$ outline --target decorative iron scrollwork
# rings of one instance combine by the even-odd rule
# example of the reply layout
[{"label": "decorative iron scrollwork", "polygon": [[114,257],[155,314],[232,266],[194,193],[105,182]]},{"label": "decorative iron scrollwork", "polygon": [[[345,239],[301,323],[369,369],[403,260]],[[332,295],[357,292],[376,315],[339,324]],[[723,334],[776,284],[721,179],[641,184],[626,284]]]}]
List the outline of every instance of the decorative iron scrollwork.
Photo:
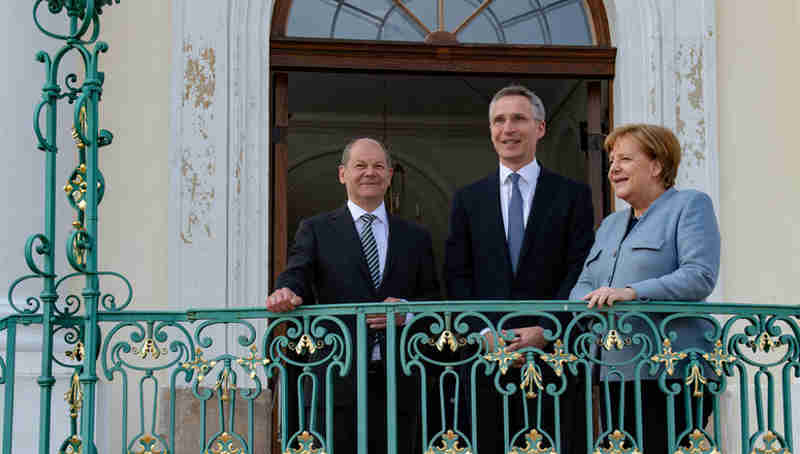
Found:
[{"label": "decorative iron scrollwork", "polygon": [[257,347],[254,345],[250,345],[250,352],[247,356],[243,358],[239,358],[236,360],[238,364],[250,370],[249,374],[250,378],[255,378],[257,369],[260,365],[265,366],[270,364],[270,360],[265,358],[261,358],[257,353]]},{"label": "decorative iron scrollwork", "polygon": [[551,354],[544,354],[540,355],[540,358],[551,365],[556,375],[560,377],[563,372],[563,367],[564,363],[569,363],[577,360],[577,357],[571,353],[566,353],[566,349],[562,341],[559,338],[554,344],[554,352]]},{"label": "decorative iron scrollwork", "polygon": [[624,433],[619,430],[616,430],[608,436],[610,446],[596,449],[593,454],[643,454],[640,450],[634,446],[630,447],[625,446],[626,437]]},{"label": "decorative iron scrollwork", "polygon": [[447,347],[453,352],[455,352],[460,348],[466,345],[467,341],[462,337],[455,334],[449,330],[444,330],[436,340],[430,339],[428,343],[436,347],[437,350],[441,352]]},{"label": "decorative iron scrollwork", "polygon": [[763,448],[754,448],[751,454],[791,454],[791,451],[789,449],[782,446],[778,436],[771,431],[768,431],[762,436]]},{"label": "decorative iron scrollwork", "polygon": [[64,394],[64,398],[69,407],[69,414],[70,418],[75,419],[79,416],[79,412],[82,407],[83,397],[83,392],[82,390],[78,372],[75,371],[72,376],[71,383],[68,391]]},{"label": "decorative iron scrollwork", "polygon": [[137,442],[143,447],[138,451],[128,451],[128,454],[168,454],[169,450],[163,450],[156,448],[160,443],[158,439],[148,434],[141,437]]},{"label": "decorative iron scrollwork", "polygon": [[691,369],[690,375],[687,378],[685,382],[687,386],[693,385],[693,397],[699,397],[703,396],[703,390],[702,386],[707,383],[707,379],[703,375],[698,365],[694,364]]},{"label": "decorative iron scrollwork", "polygon": [[82,341],[77,341],[73,349],[65,352],[65,356],[73,361],[78,362],[82,362],[85,356],[85,349],[84,345]]},{"label": "decorative iron scrollwork", "polygon": [[463,447],[459,447],[459,435],[450,428],[446,433],[442,435],[440,442],[441,442],[440,446],[436,447],[435,446],[428,449],[425,454],[472,454],[471,448]]},{"label": "decorative iron scrollwork", "polygon": [[320,448],[314,448],[314,437],[308,432],[304,430],[297,438],[299,448],[288,448],[283,454],[326,454],[325,451]]},{"label": "decorative iron scrollwork", "polygon": [[324,344],[321,340],[316,341],[308,334],[303,334],[297,343],[291,342],[288,344],[289,348],[295,351],[298,355],[302,355],[306,350],[309,354],[313,354],[318,350],[316,349],[322,348]]},{"label": "decorative iron scrollwork", "polygon": [[619,334],[617,330],[609,330],[605,337],[601,342],[601,344],[607,351],[611,351],[612,349],[621,350],[623,349],[625,344],[622,338]]},{"label": "decorative iron scrollwork", "polygon": [[669,339],[664,339],[663,344],[663,349],[661,354],[652,356],[650,360],[657,363],[662,362],[665,364],[667,375],[673,375],[675,366],[675,362],[686,358],[686,354],[682,352],[676,353],[672,351],[671,343]]},{"label": "decorative iron scrollwork", "polygon": [[772,337],[767,331],[761,333],[757,338],[750,340],[747,344],[752,350],[755,353],[759,351],[763,351],[765,353],[769,353],[769,351],[777,347],[783,345],[780,339]]},{"label": "decorative iron scrollwork", "polygon": [[201,381],[205,378],[205,374],[214,367],[216,366],[217,362],[215,361],[209,361],[204,359],[202,349],[198,348],[196,350],[196,357],[193,361],[189,362],[184,362],[181,366],[185,369],[191,369],[198,374],[197,380]]},{"label": "decorative iron scrollwork", "polygon": [[543,447],[544,436],[535,429],[533,429],[525,435],[526,445],[524,448],[514,446],[508,454],[558,454],[552,446],[547,447]]},{"label": "decorative iron scrollwork", "polygon": [[537,397],[537,393],[535,390],[536,387],[540,391],[544,389],[542,376],[535,366],[534,362],[528,362],[522,376],[521,387],[525,392],[526,398],[530,399]]},{"label": "decorative iron scrollwork", "polygon": [[207,450],[205,454],[238,454],[244,451],[235,445],[235,440],[233,436],[227,432],[223,432],[209,450]]},{"label": "decorative iron scrollwork", "polygon": [[487,361],[494,362],[494,361],[498,362],[501,374],[505,375],[510,364],[522,358],[522,354],[516,351],[510,351],[506,348],[504,339],[498,338],[498,344],[499,348],[483,356]]},{"label": "decorative iron scrollwork", "polygon": [[724,365],[727,363],[733,363],[736,361],[736,357],[727,353],[723,346],[721,341],[717,340],[715,344],[714,352],[702,354],[702,357],[714,365],[714,371],[718,376],[722,376],[724,372]]},{"label": "decorative iron scrollwork", "polygon": [[703,432],[696,428],[689,436],[689,446],[679,446],[674,454],[720,454],[716,447],[712,445],[710,441]]},{"label": "decorative iron scrollwork", "polygon": [[166,353],[166,349],[160,349],[156,342],[153,338],[146,338],[140,346],[134,346],[133,349],[134,354],[138,355],[141,359],[145,359],[149,356],[154,360],[158,360],[161,355]]}]

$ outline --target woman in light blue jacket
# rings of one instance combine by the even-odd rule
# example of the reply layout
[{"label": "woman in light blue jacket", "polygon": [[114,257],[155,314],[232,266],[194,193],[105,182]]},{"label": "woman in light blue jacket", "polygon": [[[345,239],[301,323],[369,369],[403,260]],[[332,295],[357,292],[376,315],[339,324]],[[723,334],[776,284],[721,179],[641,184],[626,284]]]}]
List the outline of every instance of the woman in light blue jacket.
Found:
[{"label": "woman in light blue jacket", "polygon": [[[599,228],[581,274],[569,298],[573,300],[587,300],[589,308],[611,306],[618,301],[703,301],[713,290],[717,282],[720,259],[720,236],[711,200],[706,194],[693,190],[676,190],[674,186],[681,155],[679,142],[670,130],[656,125],[633,124],[618,127],[606,138],[605,147],[610,160],[609,179],[617,196],[631,206],[607,217]],[[601,380],[632,382],[638,369],[642,381],[643,443],[638,448],[649,454],[667,453],[666,399],[656,379],[666,373],[663,367],[651,376],[649,366],[636,369],[636,364],[649,360],[642,349],[658,354],[662,350],[663,333],[655,333],[642,318],[632,317],[625,320],[632,326],[630,331],[619,329],[624,345],[620,348],[600,349],[602,363],[618,365],[612,369],[603,365],[600,370]],[[693,347],[710,351],[711,346],[704,336],[713,326],[703,319],[680,318],[669,322],[666,328],[677,335],[671,346],[674,352]],[[605,432],[622,429],[635,438],[634,387],[631,382],[625,388],[625,427],[614,427],[620,423],[617,415],[610,421],[601,418]],[[675,398],[676,432],[685,433],[687,424],[683,407],[685,390]],[[612,414],[619,411],[619,385],[611,385]],[[702,430],[710,412],[709,398],[705,401],[702,420],[691,424]],[[686,377],[685,371],[678,369],[669,374],[669,384]],[[647,335],[651,343],[624,342],[637,334]],[[668,314],[646,314],[657,326]]]}]

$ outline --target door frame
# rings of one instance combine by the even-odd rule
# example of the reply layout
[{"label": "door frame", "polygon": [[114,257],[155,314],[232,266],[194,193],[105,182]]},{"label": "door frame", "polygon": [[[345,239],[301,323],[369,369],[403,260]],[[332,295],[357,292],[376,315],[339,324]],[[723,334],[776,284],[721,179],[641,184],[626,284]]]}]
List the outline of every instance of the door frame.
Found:
[{"label": "door frame", "polygon": [[[449,44],[297,38],[286,38],[286,27],[293,0],[275,0],[271,25],[269,62],[271,99],[270,202],[271,236],[269,244],[270,266],[270,290],[274,287],[275,278],[285,269],[288,259],[288,211],[288,143],[289,111],[288,72],[348,72],[370,74],[421,75],[502,76],[514,75],[535,78],[562,78],[603,80],[608,81],[608,124],[613,127],[613,83],[617,50],[611,43],[608,19],[602,0],[583,0],[590,13],[590,23],[596,46],[491,45],[479,44]],[[273,411],[273,435],[279,432],[277,412]],[[596,111],[590,128],[594,131],[599,127]],[[273,452],[280,454],[279,437],[275,437]],[[596,169],[598,164],[594,161],[592,168]]]}]

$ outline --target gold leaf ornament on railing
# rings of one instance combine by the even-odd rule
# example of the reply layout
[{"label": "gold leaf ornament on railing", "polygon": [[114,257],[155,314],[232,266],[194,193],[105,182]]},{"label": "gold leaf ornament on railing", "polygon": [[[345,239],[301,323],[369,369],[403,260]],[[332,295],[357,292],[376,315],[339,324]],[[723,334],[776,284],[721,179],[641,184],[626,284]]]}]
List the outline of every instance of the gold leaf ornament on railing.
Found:
[{"label": "gold leaf ornament on railing", "polygon": [[72,376],[70,387],[64,395],[64,398],[69,407],[69,414],[70,418],[75,419],[79,416],[79,412],[82,407],[83,397],[83,393],[79,378],[79,374],[76,370]]},{"label": "gold leaf ornament on railing", "polygon": [[509,351],[506,347],[505,339],[499,338],[498,343],[499,348],[494,351],[484,355],[484,359],[490,362],[498,362],[501,374],[505,375],[510,364],[522,358],[522,354],[516,351]]},{"label": "gold leaf ornament on railing", "polygon": [[714,351],[710,353],[705,353],[702,357],[711,363],[714,367],[714,371],[718,376],[722,376],[724,372],[724,365],[727,363],[733,363],[736,361],[736,357],[727,353],[727,352],[723,347],[721,340],[716,340]]},{"label": "gold leaf ornament on railing", "polygon": [[428,341],[429,344],[434,346],[441,353],[447,346],[452,352],[456,352],[460,348],[466,345],[467,341],[462,337],[455,335],[451,330],[444,330],[436,340],[432,339]]},{"label": "gold leaf ornament on railing", "polygon": [[620,430],[616,430],[608,436],[609,440],[610,446],[596,449],[593,454],[642,454],[642,452],[635,447],[625,447],[626,436]]},{"label": "gold leaf ornament on railing", "polygon": [[544,436],[535,429],[532,429],[529,433],[525,434],[526,446],[523,448],[515,446],[509,452],[509,454],[558,454],[552,446],[548,447],[543,447]]},{"label": "gold leaf ornament on railing", "polygon": [[710,441],[703,432],[696,428],[689,436],[689,447],[681,446],[676,450],[674,454],[720,454],[717,448],[712,446]]},{"label": "gold leaf ornament on railing", "polygon": [[660,354],[651,356],[651,361],[658,363],[663,362],[666,368],[667,375],[673,375],[675,367],[675,362],[686,358],[686,354],[682,352],[678,352],[676,353],[672,351],[671,343],[669,339],[664,339],[662,352]]},{"label": "gold leaf ornament on railing", "polygon": [[283,454],[326,454],[325,451],[320,448],[314,448],[314,438],[308,431],[304,431],[297,437],[297,441],[299,446],[298,448],[288,448]]},{"label": "gold leaf ornament on railing", "polygon": [[196,350],[196,357],[193,361],[189,362],[184,362],[181,366],[185,369],[191,369],[198,374],[197,381],[201,381],[205,378],[205,374],[211,369],[216,366],[217,362],[215,361],[209,361],[204,359],[202,349],[198,348]]},{"label": "gold leaf ornament on railing", "polygon": [[472,454],[472,451],[466,447],[459,447],[459,435],[450,428],[446,433],[442,435],[442,439],[440,441],[440,446],[436,447],[435,446],[428,449],[425,454]]},{"label": "gold leaf ornament on railing", "polygon": [[227,432],[223,432],[219,438],[205,454],[239,454],[244,451],[239,447],[235,446],[233,436]]},{"label": "gold leaf ornament on railing", "polygon": [[256,345],[251,345],[249,349],[250,351],[246,357],[237,359],[236,362],[243,367],[250,370],[249,374],[250,378],[255,378],[259,366],[265,366],[270,363],[270,359],[261,358],[257,353],[257,349]]},{"label": "gold leaf ornament on railing", "polygon": [[754,448],[751,454],[791,454],[791,451],[787,448],[780,446],[780,441],[778,436],[771,431],[767,431],[763,436],[762,440],[763,444],[763,448]]},{"label": "gold leaf ornament on railing", "polygon": [[303,334],[297,343],[291,342],[288,345],[290,349],[295,351],[299,356],[306,352],[313,355],[318,349],[323,347],[323,343],[321,340],[317,341],[312,337],[308,334]]},{"label": "gold leaf ornament on railing", "polygon": [[156,449],[159,443],[159,440],[152,436],[148,434],[141,437],[138,441],[142,448],[138,451],[129,451],[128,454],[168,454],[167,450]]},{"label": "gold leaf ornament on railing", "polygon": [[573,354],[565,352],[567,350],[560,339],[554,343],[554,352],[551,354],[544,354],[540,355],[541,359],[550,364],[556,375],[560,377],[563,372],[563,367],[565,363],[569,363],[577,360],[577,357]]},{"label": "gold leaf ornament on railing", "polygon": [[159,348],[156,342],[153,338],[148,338],[143,341],[141,345],[133,347],[133,352],[142,359],[146,359],[149,355],[152,360],[157,360],[161,355],[166,353],[166,349]]},{"label": "gold leaf ornament on railing", "polygon": [[521,389],[525,390],[526,398],[530,399],[537,397],[537,393],[534,389],[541,391],[544,389],[542,376],[535,366],[533,362],[528,362],[523,373],[521,384]]}]

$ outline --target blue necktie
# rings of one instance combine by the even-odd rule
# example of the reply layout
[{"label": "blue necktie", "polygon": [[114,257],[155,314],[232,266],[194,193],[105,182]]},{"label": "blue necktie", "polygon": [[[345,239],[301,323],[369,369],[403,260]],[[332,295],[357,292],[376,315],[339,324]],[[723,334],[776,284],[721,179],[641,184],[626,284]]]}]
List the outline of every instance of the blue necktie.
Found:
[{"label": "blue necktie", "polygon": [[521,192],[518,185],[520,175],[515,172],[510,175],[512,183],[512,190],[508,214],[508,238],[507,238],[513,273],[516,273],[524,233],[523,212],[523,204]]},{"label": "blue necktie", "polygon": [[360,233],[360,237],[362,248],[368,267],[375,288],[379,288],[381,281],[381,277],[379,259],[377,244],[372,231],[372,223],[378,218],[374,214],[365,213],[360,218],[364,224]]}]

